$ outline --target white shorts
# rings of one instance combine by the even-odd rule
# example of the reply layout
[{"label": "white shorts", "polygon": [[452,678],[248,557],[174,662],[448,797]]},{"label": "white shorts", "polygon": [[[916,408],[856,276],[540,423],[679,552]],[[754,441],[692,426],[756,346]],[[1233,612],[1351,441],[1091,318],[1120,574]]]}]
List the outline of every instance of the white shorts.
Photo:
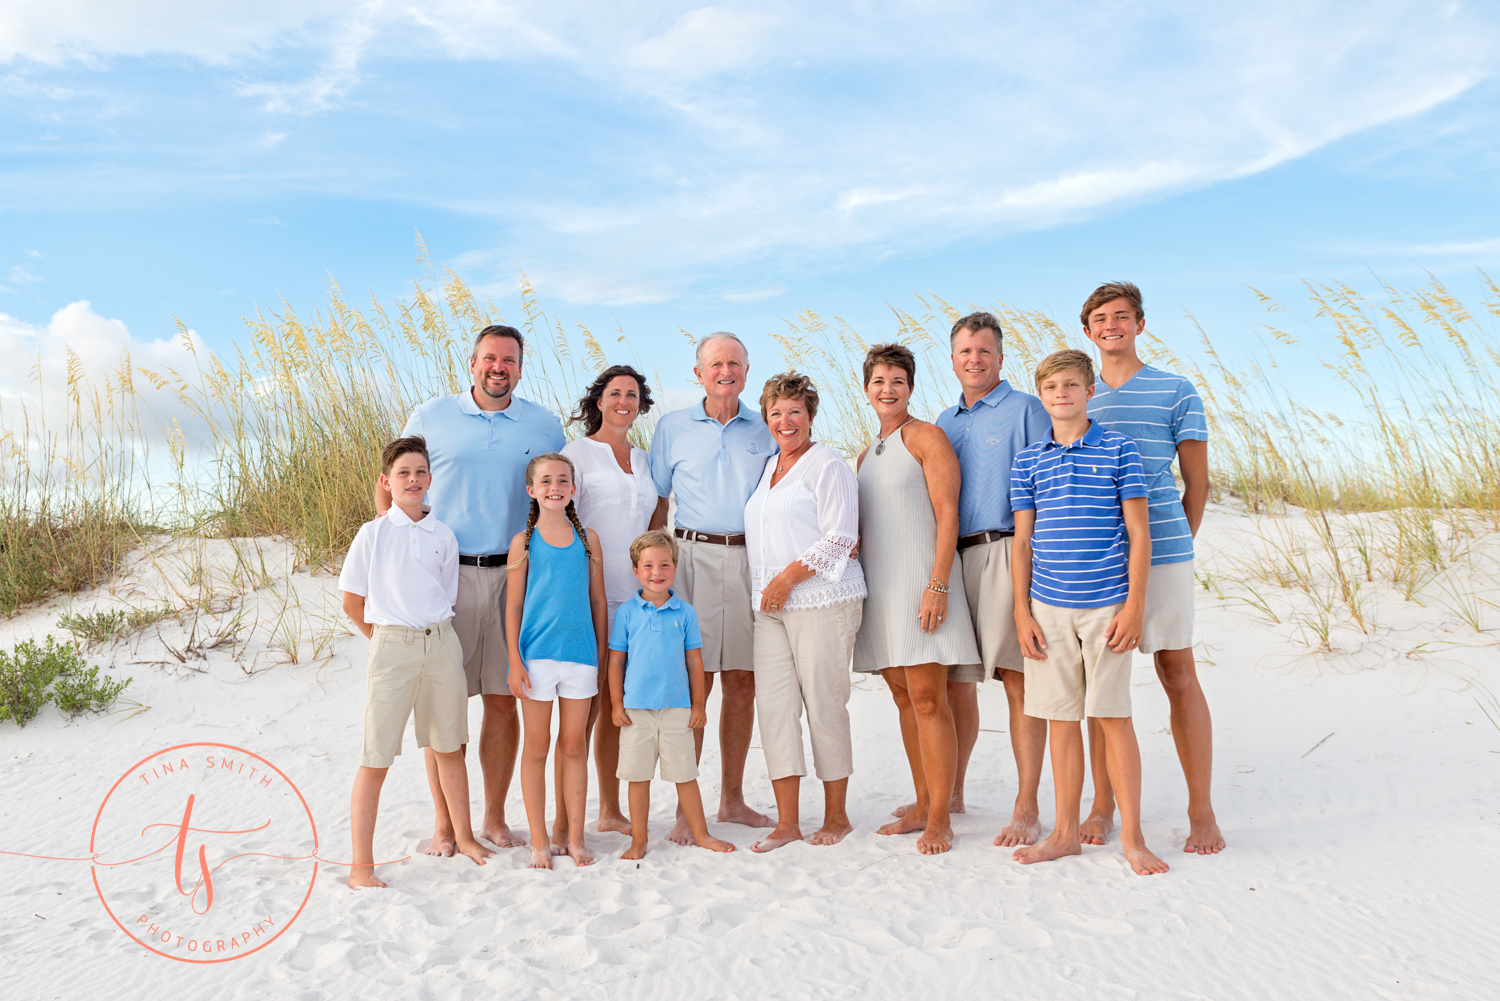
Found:
[{"label": "white shorts", "polygon": [[598,666],[542,658],[525,662],[530,687],[529,698],[534,701],[551,701],[557,698],[588,699],[598,694]]},{"label": "white shorts", "polygon": [[1143,631],[1138,650],[1143,653],[1188,649],[1194,645],[1194,616],[1196,585],[1193,560],[1151,566],[1145,600]]}]

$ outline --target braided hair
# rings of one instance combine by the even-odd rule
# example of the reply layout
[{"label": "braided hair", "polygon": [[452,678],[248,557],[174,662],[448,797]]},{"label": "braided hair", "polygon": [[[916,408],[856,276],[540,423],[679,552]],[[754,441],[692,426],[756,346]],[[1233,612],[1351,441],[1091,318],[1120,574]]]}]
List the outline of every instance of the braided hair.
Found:
[{"label": "braided hair", "polygon": [[[562,462],[569,468],[570,478],[576,486],[576,470],[573,463],[567,456],[560,453],[549,453],[533,457],[526,467],[525,482],[528,487],[533,485],[534,470],[541,464],[547,462]],[[578,518],[574,501],[570,500],[565,509],[565,514],[582,543],[589,562],[602,565],[602,558],[595,556],[589,544],[586,530]],[[527,552],[518,559],[509,561],[512,566],[524,563],[529,555],[529,546],[540,512],[539,502],[533,497],[530,501],[530,506],[527,521],[524,529]]]}]

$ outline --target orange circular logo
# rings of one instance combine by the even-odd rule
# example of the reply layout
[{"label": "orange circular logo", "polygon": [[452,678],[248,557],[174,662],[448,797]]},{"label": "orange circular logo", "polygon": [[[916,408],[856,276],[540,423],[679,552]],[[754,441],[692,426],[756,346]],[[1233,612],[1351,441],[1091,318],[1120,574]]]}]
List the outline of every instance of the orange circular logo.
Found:
[{"label": "orange circular logo", "polygon": [[316,825],[304,797],[284,772],[259,755],[232,745],[206,742],[175,745],[142,759],[114,783],[96,813],[90,844],[94,885],[108,914],[129,937],[156,954],[188,963],[218,963],[247,956],[272,943],[296,920],[309,900],[318,872]]}]

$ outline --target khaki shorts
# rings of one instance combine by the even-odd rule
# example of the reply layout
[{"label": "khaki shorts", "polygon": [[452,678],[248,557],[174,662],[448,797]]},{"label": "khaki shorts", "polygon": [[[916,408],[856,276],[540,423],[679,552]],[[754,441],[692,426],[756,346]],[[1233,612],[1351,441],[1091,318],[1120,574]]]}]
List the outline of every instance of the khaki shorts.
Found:
[{"label": "khaki shorts", "polygon": [[968,547],[959,554],[962,564],[964,585],[982,663],[978,668],[961,672],[969,676],[959,677],[950,669],[949,681],[979,681],[999,678],[1001,669],[1023,673],[1028,669],[1017,638],[1014,613],[1014,594],[1011,573],[1012,537],[997,540]]},{"label": "khaki shorts", "polygon": [[461,647],[451,619],[427,628],[374,625],[367,662],[367,686],[361,766],[388,769],[402,750],[402,741],[407,722],[414,712],[417,745],[446,753],[457,751],[468,742],[466,684],[463,673]]},{"label": "khaki shorts", "polygon": [[692,710],[685,708],[668,708],[659,710],[641,709],[626,709],[632,724],[619,729],[619,754],[616,778],[623,781],[636,782],[651,781],[659,763],[661,780],[673,783],[696,781],[698,774],[693,733],[688,725]]},{"label": "khaki shorts", "polygon": [[511,695],[508,687],[509,659],[505,633],[506,567],[474,567],[460,564],[456,603],[453,624],[463,651],[462,665],[466,678],[468,696],[484,694]]},{"label": "khaki shorts", "polygon": [[1144,608],[1144,625],[1139,650],[1144,653],[1187,649],[1193,647],[1194,615],[1196,588],[1193,559],[1151,566]]},{"label": "khaki shorts", "polygon": [[1112,618],[1123,606],[1123,602],[1099,608],[1075,609],[1051,606],[1033,599],[1030,607],[1046,642],[1046,660],[1032,661],[1025,682],[1025,715],[1051,720],[1076,721],[1088,717],[1131,717],[1130,679],[1133,651],[1118,653],[1108,648],[1105,632]]},{"label": "khaki shorts", "polygon": [[702,653],[704,671],[710,673],[728,670],[754,670],[753,649],[753,618],[748,551],[746,546],[733,546],[679,539],[679,555],[676,588],[678,595],[695,609],[703,642]]}]

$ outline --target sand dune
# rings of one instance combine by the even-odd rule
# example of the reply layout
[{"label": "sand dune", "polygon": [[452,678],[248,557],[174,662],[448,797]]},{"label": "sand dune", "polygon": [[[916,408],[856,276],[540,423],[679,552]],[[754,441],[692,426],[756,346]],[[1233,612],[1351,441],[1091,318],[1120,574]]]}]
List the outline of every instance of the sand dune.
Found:
[{"label": "sand dune", "polygon": [[[1477,632],[1435,598],[1421,606],[1371,586],[1371,633],[1336,622],[1328,651],[1315,652],[1297,593],[1262,587],[1280,624],[1238,599],[1244,563],[1262,538],[1244,515],[1214,507],[1203,529],[1198,640],[1217,732],[1216,801],[1230,847],[1217,858],[1183,854],[1185,794],[1168,727],[1167,704],[1146,658],[1138,658],[1133,688],[1143,757],[1145,834],[1173,868],[1165,877],[1133,877],[1113,842],[1060,862],[1023,868],[990,844],[1015,793],[1001,689],[981,689],[982,727],[952,854],[921,858],[914,839],[872,833],[910,790],[892,703],[878,680],[861,679],[851,701],[857,763],[849,800],[856,831],[839,846],[724,856],[665,843],[673,798],[657,783],[652,853],[640,864],[620,861],[625,835],[590,835],[600,863],[582,871],[563,859],[553,873],[526,870],[524,849],[503,851],[486,867],[418,854],[431,822],[426,783],[411,739],[388,779],[376,844],[377,859],[411,858],[381,869],[390,891],[349,893],[341,866],[320,865],[309,896],[310,862],[246,856],[220,869],[212,918],[226,927],[255,913],[306,905],[271,945],[233,961],[198,966],[152,955],[122,932],[103,908],[87,863],[0,856],[7,890],[0,898],[0,961],[6,998],[463,998],[487,996],[639,999],[1003,996],[1010,998],[1479,998],[1500,996],[1494,953],[1500,892],[1500,734],[1476,705],[1474,679],[1500,692],[1500,610]],[[151,559],[138,555],[113,587],[29,610],[0,625],[0,644],[53,632],[59,611],[193,599],[204,607],[88,657],[136,680],[125,694],[150,709],[66,723],[52,708],[23,729],[0,723],[0,850],[83,858],[102,799],[131,764],[174,744],[217,741],[260,754],[295,784],[316,822],[322,859],[348,859],[348,791],[358,754],[365,642],[339,623],[334,578],[297,573],[285,542],[163,541]],[[105,893],[118,913],[186,922],[169,851],[119,873]],[[188,886],[197,875],[194,844],[206,841],[209,862],[241,851],[296,855],[295,799],[272,790],[276,827],[235,839],[191,836],[186,863]],[[193,760],[182,788],[199,790],[199,826],[251,824],[263,786],[235,792]],[[1465,563],[1472,594],[1491,595],[1500,539],[1487,537]],[[764,810],[773,800],[756,751],[752,751],[748,797]],[[165,843],[171,828],[115,833],[117,842]],[[715,803],[717,762],[711,746],[703,767],[705,800]],[[820,789],[805,783],[803,816],[820,818]],[[744,850],[755,837],[747,828],[712,825]],[[517,787],[507,809],[525,827]],[[1050,819],[1050,778],[1044,780],[1044,822]]]}]

